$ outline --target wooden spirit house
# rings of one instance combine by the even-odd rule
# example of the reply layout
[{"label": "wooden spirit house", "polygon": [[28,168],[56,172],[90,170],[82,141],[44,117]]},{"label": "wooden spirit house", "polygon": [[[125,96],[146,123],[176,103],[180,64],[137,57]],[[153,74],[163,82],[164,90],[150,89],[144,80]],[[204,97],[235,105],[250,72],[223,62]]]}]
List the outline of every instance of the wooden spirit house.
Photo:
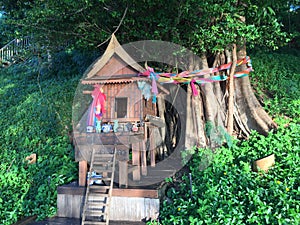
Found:
[{"label": "wooden spirit house", "polygon": [[[159,207],[159,190],[144,187],[153,183],[149,168],[155,168],[156,162],[156,139],[160,138],[163,143],[163,139],[159,134],[159,128],[164,126],[163,120],[158,117],[159,111],[157,105],[152,103],[151,92],[151,79],[138,75],[146,70],[138,64],[121,46],[113,34],[104,55],[92,64],[81,81],[86,88],[84,94],[90,95],[91,102],[89,108],[83,115],[81,119],[74,129],[74,136],[76,141],[75,158],[79,163],[79,186],[76,190],[65,187],[58,188],[58,216],[77,217],[82,214],[82,224],[87,224],[95,219],[95,215],[102,216],[104,223],[98,224],[108,224],[109,219],[118,220],[140,220],[144,218],[153,218],[157,215]],[[71,204],[84,206],[78,208],[82,211],[64,212],[65,204],[71,197],[66,200],[66,196],[75,193],[81,193],[80,198]],[[168,94],[167,90],[157,83],[157,88],[160,93],[156,96],[158,101],[162,101],[161,95]],[[103,195],[102,201],[95,209],[91,206],[96,204],[94,200],[100,196],[94,193]],[[103,185],[89,185],[98,179]],[[128,205],[135,205],[130,213],[127,209]],[[137,208],[142,210],[137,216]],[[82,195],[85,190],[85,197]],[[99,210],[100,204],[103,207]]]},{"label": "wooden spirit house", "polygon": [[[104,95],[105,101],[100,107],[105,109],[101,113],[101,131],[97,132],[97,123],[94,122],[86,123],[87,120],[94,121],[89,117],[96,112],[90,108],[90,112],[86,113],[78,127],[76,135],[77,149],[76,159],[80,164],[79,183],[84,186],[86,178],[86,163],[90,163],[91,153],[91,148],[96,146],[96,151],[105,150],[110,150],[115,147],[117,151],[117,163],[119,170],[119,186],[128,186],[128,173],[129,150],[132,154],[132,165],[136,168],[130,170],[134,172],[133,180],[140,180],[140,172],[145,176],[147,172],[146,151],[150,149],[151,158],[151,165],[155,165],[155,145],[147,149],[145,145],[148,139],[154,124],[147,121],[149,118],[158,121],[157,126],[163,126],[163,122],[157,117],[158,113],[156,104],[153,104],[151,98],[151,79],[144,77],[138,75],[146,70],[135,62],[121,46],[113,34],[111,40],[103,56],[93,64],[82,81],[82,84],[95,88],[93,91],[84,91],[85,94],[93,95],[94,92]],[[169,92],[157,83],[160,94],[165,94]],[[93,137],[93,142],[90,142],[91,137]],[[88,132],[88,126],[92,126]],[[141,166],[141,171],[138,170]],[[106,132],[104,128],[108,129]]]}]

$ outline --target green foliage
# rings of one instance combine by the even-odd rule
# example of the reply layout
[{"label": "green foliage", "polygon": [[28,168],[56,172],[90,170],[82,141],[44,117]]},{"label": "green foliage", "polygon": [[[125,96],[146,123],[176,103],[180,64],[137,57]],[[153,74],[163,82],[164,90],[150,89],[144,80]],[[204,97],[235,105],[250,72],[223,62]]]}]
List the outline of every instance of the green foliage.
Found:
[{"label": "green foliage", "polygon": [[[193,197],[191,197],[187,191],[189,187],[189,180],[187,175],[183,176],[181,183],[176,187],[171,187],[167,192],[167,197],[173,200],[171,204],[168,200],[163,202],[161,213],[161,224],[297,224],[300,220],[299,196],[300,194],[299,181],[300,171],[298,166],[300,162],[299,154],[300,146],[300,125],[293,122],[285,129],[282,123],[277,133],[270,133],[267,138],[254,133],[249,140],[241,143],[235,143],[231,149],[223,147],[218,149],[212,158],[209,166],[204,170],[200,169],[204,157],[206,157],[206,151],[200,150],[193,158],[188,167],[192,173],[193,181]],[[259,158],[266,153],[265,148],[276,154],[276,164],[269,172],[262,175],[251,171],[251,166],[252,161]]]},{"label": "green foliage", "polygon": [[[1,134],[0,147],[1,151],[0,158],[0,223],[9,225],[13,223],[23,216],[38,215],[39,219],[55,215],[56,211],[56,187],[77,179],[77,165],[74,161],[74,152],[68,136],[72,129],[71,125],[73,97],[84,67],[92,61],[95,54],[84,54],[77,52],[61,53],[52,56],[52,62],[39,63],[38,58],[32,58],[25,63],[14,65],[8,68],[2,68],[0,75],[0,118]],[[36,164],[28,165],[24,158],[32,153],[38,154],[38,160]]]},{"label": "green foliage", "polygon": [[[240,141],[233,141],[231,148],[221,147],[213,152],[208,149],[193,149],[189,151],[193,156],[188,165],[193,179],[193,197],[188,193],[189,187],[189,179],[188,174],[184,175],[181,181],[177,183],[168,180],[170,186],[166,193],[168,198],[162,204],[160,214],[160,222],[154,221],[148,224],[198,224],[300,224],[300,187],[299,183],[300,169],[300,149],[299,98],[300,94],[299,83],[299,52],[294,52],[287,55],[285,51],[271,54],[261,53],[252,58],[255,71],[251,76],[256,91],[265,104],[265,108],[274,116],[278,126],[277,131],[272,131],[266,136],[260,135],[254,130],[248,140]],[[251,167],[254,160],[275,153],[275,165],[266,173],[253,172]],[[211,131],[211,126],[207,125],[207,131]]]},{"label": "green foliage", "polygon": [[[233,43],[241,44],[246,42],[252,47],[254,43],[274,49],[289,40],[289,35],[283,31],[281,23],[278,19],[280,12],[285,11],[289,5],[284,1],[263,1],[247,0],[242,2],[234,0],[218,1],[210,0],[202,1],[196,0],[180,1],[170,0],[167,4],[160,0],[147,0],[143,1],[115,0],[104,1],[86,0],[73,1],[65,0],[60,1],[52,0],[45,1],[38,0],[21,2],[17,5],[13,5],[10,1],[3,1],[4,9],[8,10],[8,18],[7,23],[26,36],[33,34],[35,41],[48,48],[59,46],[68,42],[86,49],[97,46],[107,39],[112,32],[118,27],[118,36],[122,43],[137,40],[153,39],[169,41],[183,45],[198,53],[221,51]],[[124,18],[122,16],[127,12]]]},{"label": "green foliage", "polygon": [[299,122],[300,114],[300,101],[299,97],[300,93],[300,67],[299,69],[300,61],[300,56],[299,51],[294,51],[290,49],[280,51],[271,54],[261,53],[252,57],[254,71],[251,75],[250,79],[259,99],[269,113],[275,117],[282,116],[286,116],[294,119],[294,120]]},{"label": "green foliage", "polygon": [[205,127],[206,136],[209,138],[211,146],[212,148],[212,145],[217,146],[221,146],[225,141],[227,145],[230,148],[232,144],[232,140],[230,136],[224,128],[225,127],[219,126],[214,126],[212,122],[211,121],[207,121],[209,122],[206,122]]}]

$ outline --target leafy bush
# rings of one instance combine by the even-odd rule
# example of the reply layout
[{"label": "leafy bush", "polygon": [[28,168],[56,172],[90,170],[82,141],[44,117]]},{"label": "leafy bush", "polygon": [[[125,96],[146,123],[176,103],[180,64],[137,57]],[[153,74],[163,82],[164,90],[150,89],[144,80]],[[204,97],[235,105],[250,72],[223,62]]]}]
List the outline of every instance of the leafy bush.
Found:
[{"label": "leafy bush", "polygon": [[[37,58],[32,58],[24,63],[1,69],[0,78],[0,120],[1,132],[0,147],[1,151],[0,158],[0,223],[9,225],[13,223],[23,216],[38,215],[39,219],[52,216],[56,213],[56,190],[57,186],[77,179],[77,165],[74,161],[74,152],[69,137],[71,130],[72,109],[73,97],[84,67],[94,59],[94,53],[86,57],[77,52],[55,54],[51,63],[46,62],[41,64]],[[24,158],[32,153],[36,153],[39,157],[36,164],[28,165]]]},{"label": "leafy bush", "polygon": [[[300,161],[300,125],[292,122],[291,121],[289,127],[285,128],[281,125],[277,133],[270,133],[267,138],[254,133],[249,140],[241,143],[236,142],[231,149],[223,147],[217,150],[212,159],[211,164],[203,171],[201,162],[210,155],[206,150],[201,149],[194,156],[189,166],[192,176],[192,196],[188,193],[189,185],[189,179],[187,175],[183,176],[180,184],[174,184],[167,192],[167,196],[169,200],[164,201],[161,209],[162,224],[298,224],[300,220],[300,213],[299,200],[300,192],[299,181],[300,171],[299,167]],[[276,165],[267,173],[259,174],[261,173],[252,172],[251,167],[253,160],[260,158],[265,151],[264,147],[272,149],[276,156]]]},{"label": "leafy bush", "polygon": [[255,71],[251,74],[251,78],[252,84],[258,96],[265,108],[271,115],[276,116],[284,115],[290,117],[299,122],[300,114],[300,101],[299,97],[300,83],[300,70],[299,66],[300,62],[300,51],[289,50],[282,52],[276,52],[271,54],[261,53],[252,57],[253,65]]}]

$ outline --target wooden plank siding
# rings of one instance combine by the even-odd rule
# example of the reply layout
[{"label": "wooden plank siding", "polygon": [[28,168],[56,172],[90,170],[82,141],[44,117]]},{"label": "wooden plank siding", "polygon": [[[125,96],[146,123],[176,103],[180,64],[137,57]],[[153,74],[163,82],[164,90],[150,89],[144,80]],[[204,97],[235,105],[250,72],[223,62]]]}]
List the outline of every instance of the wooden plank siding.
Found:
[{"label": "wooden plank siding", "polygon": [[[112,194],[112,198],[110,210],[110,219],[118,221],[124,220],[133,221],[140,221],[143,219],[150,218],[155,219],[158,215],[160,204],[160,199],[162,199],[164,195],[162,194],[166,191],[162,188],[154,189],[130,189],[114,188]],[[85,187],[79,187],[73,184],[72,185],[64,185],[57,188],[57,216],[61,217],[80,218],[81,216],[85,191]]]},{"label": "wooden plank siding", "polygon": [[141,118],[143,117],[142,108],[142,97],[143,99],[141,92],[138,88],[136,83],[117,83],[115,84],[107,84],[103,85],[103,91],[106,96],[107,96],[106,105],[106,112],[103,116],[103,120],[106,121],[117,119],[115,112],[115,98],[127,98],[127,113],[126,118],[130,119],[131,118]]},{"label": "wooden plank siding", "polygon": [[110,79],[114,79],[114,77],[119,77],[120,74],[132,74],[133,76],[138,74],[138,72],[124,62],[119,56],[115,55],[106,63],[106,64],[104,67],[99,70],[96,74],[96,76],[101,77],[101,76],[110,77]]},{"label": "wooden plank siding", "polygon": [[143,99],[143,116],[150,115],[157,116],[157,109],[156,104],[152,103],[152,99],[151,97],[148,101]]}]

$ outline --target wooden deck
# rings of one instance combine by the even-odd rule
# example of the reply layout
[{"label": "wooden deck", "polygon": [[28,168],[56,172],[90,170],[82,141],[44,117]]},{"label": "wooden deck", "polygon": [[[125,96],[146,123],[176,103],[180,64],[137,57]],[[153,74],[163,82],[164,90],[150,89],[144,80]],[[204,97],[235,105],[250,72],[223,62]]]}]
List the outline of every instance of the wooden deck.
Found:
[{"label": "wooden deck", "polygon": [[[112,221],[131,221],[135,222],[144,220],[155,219],[157,218],[161,201],[165,193],[165,189],[166,185],[162,185],[159,187],[153,187],[148,186],[147,188],[118,188],[118,185],[116,185],[112,192],[112,195],[110,209],[110,217]],[[77,182],[70,183],[72,184],[65,185],[58,187],[57,192],[57,205],[58,209],[57,214],[58,217],[81,218],[83,207],[84,199],[86,188],[79,186]]]},{"label": "wooden deck", "polygon": [[[119,184],[119,187],[144,187],[160,183],[166,178],[172,176],[182,167],[181,162],[181,158],[175,153],[162,161],[158,162],[156,159],[156,153],[155,138],[148,134],[143,129],[138,132],[104,133],[96,134],[98,133],[75,133],[76,142],[77,144],[76,161],[90,163],[91,153],[93,149],[97,152],[105,153],[116,149],[117,163],[114,182]],[[78,179],[84,181],[79,184],[84,183],[86,171],[86,167],[85,164],[81,172]],[[148,141],[149,146],[146,145]]]},{"label": "wooden deck", "polygon": [[[111,220],[116,220],[120,221],[124,220],[139,221],[143,220],[156,219],[158,215],[161,201],[165,195],[165,190],[167,186],[165,178],[174,176],[176,172],[180,170],[181,166],[181,161],[175,156],[171,156],[155,165],[155,167],[148,166],[146,175],[141,175],[139,180],[134,180],[133,173],[127,173],[127,187],[121,188],[119,183],[118,172],[115,173],[114,187],[112,191],[112,202],[110,206],[110,210]],[[57,215],[61,217],[65,217],[80,218],[82,213],[82,209],[86,187],[81,186],[76,182],[71,184],[58,187],[57,191],[58,193],[57,199],[58,209]],[[131,165],[126,165],[124,166],[130,168]]]},{"label": "wooden deck", "polygon": [[[182,165],[180,159],[175,157],[170,156],[164,160],[156,164],[153,167],[149,165],[147,167],[147,172],[145,175],[141,175],[139,180],[135,180],[134,177],[133,173],[128,173],[127,179],[128,181],[128,187],[131,188],[139,188],[148,189],[148,187],[153,188],[159,188],[164,182],[166,178],[173,177],[176,173],[178,171],[182,168]],[[117,169],[115,176],[115,183],[118,184],[119,174]],[[127,167],[132,168],[132,166],[130,163]]]},{"label": "wooden deck", "polygon": [[[175,176],[173,175],[182,168],[181,159],[181,155],[176,151],[166,158],[160,161],[156,159],[158,153],[156,143],[161,137],[155,134],[159,127],[151,122],[145,122],[143,126],[136,132],[127,131],[121,132],[98,133],[74,132],[74,136],[76,140],[76,151],[75,158],[79,163],[79,184],[58,187],[58,195],[57,199],[58,207],[58,212],[57,216],[64,217],[81,218],[83,205],[86,188],[86,176],[88,166],[92,164],[91,152],[97,152],[97,154],[108,154],[113,151],[116,151],[116,166],[114,174],[114,187],[112,191],[112,197],[109,209],[111,220],[120,221],[124,220],[133,222],[152,219],[157,219],[162,198],[164,197],[166,184],[164,179]],[[93,170],[102,175],[102,171]],[[107,165],[111,162],[107,160]]]},{"label": "wooden deck", "polygon": [[[113,190],[112,196],[117,197],[137,197],[154,198],[158,198],[161,196],[160,191],[160,187],[154,187],[140,188],[119,188],[116,184]],[[57,189],[58,194],[82,195],[84,195],[85,191],[86,191],[86,187],[84,187],[78,186],[78,182],[73,182],[67,185],[59,186]]]},{"label": "wooden deck", "polygon": [[[18,224],[18,223],[14,225],[79,225],[81,224],[81,220],[80,219],[72,218],[54,217],[53,218],[49,218],[45,220],[41,221],[32,221],[28,223]],[[147,223],[145,222],[139,221],[141,222],[125,221],[110,221],[109,225],[144,225]]]}]

